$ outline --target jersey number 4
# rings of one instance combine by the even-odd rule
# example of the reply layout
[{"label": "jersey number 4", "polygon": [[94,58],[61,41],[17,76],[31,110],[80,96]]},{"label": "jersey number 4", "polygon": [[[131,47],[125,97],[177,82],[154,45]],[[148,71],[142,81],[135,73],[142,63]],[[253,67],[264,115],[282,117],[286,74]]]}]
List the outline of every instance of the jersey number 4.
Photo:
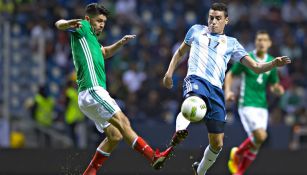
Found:
[{"label": "jersey number 4", "polygon": [[263,82],[263,74],[259,74],[257,80],[256,81],[260,84],[264,83]]}]

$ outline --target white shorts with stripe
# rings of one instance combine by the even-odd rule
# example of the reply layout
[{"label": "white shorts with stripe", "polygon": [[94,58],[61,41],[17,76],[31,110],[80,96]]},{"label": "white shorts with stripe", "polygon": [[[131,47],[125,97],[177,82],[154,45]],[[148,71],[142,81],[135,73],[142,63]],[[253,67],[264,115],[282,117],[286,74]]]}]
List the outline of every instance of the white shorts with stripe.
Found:
[{"label": "white shorts with stripe", "polygon": [[95,122],[95,124],[98,130],[103,133],[103,129],[109,126],[110,124],[108,121],[113,115],[121,110],[115,101],[104,88],[99,86],[95,86],[95,87],[85,90],[79,93],[78,98],[78,103],[81,111],[88,117]]},{"label": "white shorts with stripe", "polygon": [[253,131],[254,131],[257,129],[262,129],[266,130],[267,129],[268,121],[268,111],[266,108],[252,107],[239,107],[238,111],[240,116],[241,121],[244,128],[248,135],[251,135]]}]

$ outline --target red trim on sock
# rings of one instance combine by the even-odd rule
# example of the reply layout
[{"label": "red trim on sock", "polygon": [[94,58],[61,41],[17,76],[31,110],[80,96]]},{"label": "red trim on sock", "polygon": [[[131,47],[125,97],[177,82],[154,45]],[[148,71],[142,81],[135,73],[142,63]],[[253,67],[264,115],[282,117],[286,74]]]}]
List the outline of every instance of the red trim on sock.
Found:
[{"label": "red trim on sock", "polygon": [[90,163],[87,168],[83,174],[84,175],[96,175],[96,173],[101,167],[108,158],[110,156],[106,156],[97,151],[96,151]]},{"label": "red trim on sock", "polygon": [[152,148],[148,145],[146,141],[145,141],[140,137],[138,137],[134,146],[134,149],[141,153],[143,155],[150,161],[152,161],[154,156],[154,152]]},{"label": "red trim on sock", "polygon": [[249,148],[254,148],[255,150],[255,146],[250,137],[249,137],[244,141],[243,141],[236,152],[237,155],[243,155],[245,151],[251,149]]}]

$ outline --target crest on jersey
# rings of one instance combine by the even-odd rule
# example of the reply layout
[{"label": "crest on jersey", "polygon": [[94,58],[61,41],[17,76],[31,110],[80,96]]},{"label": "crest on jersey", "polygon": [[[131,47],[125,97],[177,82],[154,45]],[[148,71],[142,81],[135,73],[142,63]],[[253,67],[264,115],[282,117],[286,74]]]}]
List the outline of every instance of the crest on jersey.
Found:
[{"label": "crest on jersey", "polygon": [[195,90],[198,90],[199,88],[197,84],[194,84],[193,87]]},{"label": "crest on jersey", "polygon": [[227,43],[226,42],[225,38],[221,38],[223,39],[220,39],[220,42],[223,44]]}]

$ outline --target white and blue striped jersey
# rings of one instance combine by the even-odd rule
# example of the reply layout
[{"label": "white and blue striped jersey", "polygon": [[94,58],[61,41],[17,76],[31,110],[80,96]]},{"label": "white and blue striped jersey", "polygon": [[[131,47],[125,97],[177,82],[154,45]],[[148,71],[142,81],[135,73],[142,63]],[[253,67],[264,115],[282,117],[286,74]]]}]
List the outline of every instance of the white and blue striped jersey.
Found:
[{"label": "white and blue striped jersey", "polygon": [[195,75],[205,79],[215,86],[222,88],[224,81],[225,76],[225,72],[227,68],[227,64],[231,58],[238,62],[242,58],[248,54],[239,42],[235,38],[224,35],[216,34],[210,34],[207,26],[203,25],[195,25],[190,28],[185,37],[184,41],[187,45],[191,46],[190,51],[188,63],[188,69],[187,76],[191,75]]}]

